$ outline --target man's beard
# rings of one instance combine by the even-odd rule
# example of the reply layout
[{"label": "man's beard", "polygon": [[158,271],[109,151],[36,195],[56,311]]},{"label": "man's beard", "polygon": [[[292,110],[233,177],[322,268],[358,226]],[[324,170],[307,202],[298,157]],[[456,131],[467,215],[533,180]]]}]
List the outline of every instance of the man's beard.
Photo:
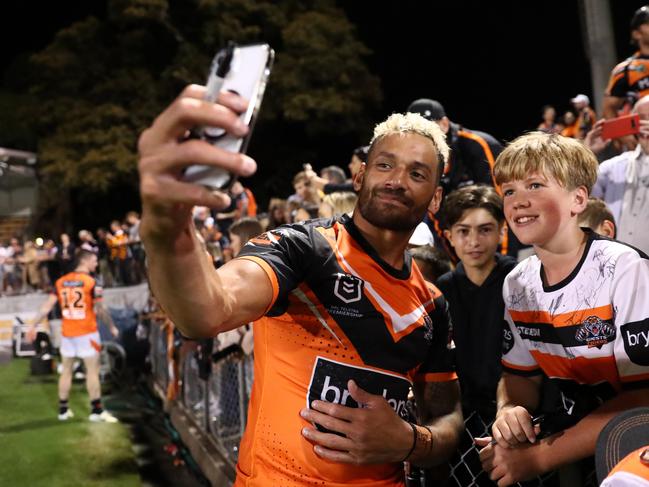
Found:
[{"label": "man's beard", "polygon": [[[362,187],[359,196],[358,209],[365,220],[378,228],[394,231],[401,232],[413,231],[416,227],[424,218],[428,204],[421,207],[415,207],[413,201],[405,195],[405,191],[401,190],[391,190],[387,189],[375,190],[366,187]],[[387,211],[375,200],[380,194],[389,195],[396,198],[408,207],[404,208],[393,207],[392,211]]]}]

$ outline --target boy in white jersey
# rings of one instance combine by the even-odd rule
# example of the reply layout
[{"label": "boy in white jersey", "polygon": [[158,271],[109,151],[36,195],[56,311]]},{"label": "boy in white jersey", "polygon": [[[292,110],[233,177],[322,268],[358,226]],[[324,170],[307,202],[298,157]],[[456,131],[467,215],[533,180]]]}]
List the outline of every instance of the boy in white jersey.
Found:
[{"label": "boy in white jersey", "polygon": [[[505,333],[503,352],[503,375],[498,387],[497,399],[498,413],[492,428],[493,438],[476,439],[484,469],[499,486],[510,485],[593,455],[598,432],[615,414],[632,407],[649,405],[649,262],[646,255],[627,245],[607,239],[579,226],[578,219],[586,207],[590,191],[597,178],[598,163],[591,152],[575,140],[536,132],[517,138],[501,153],[494,167],[494,176],[502,189],[506,221],[522,243],[533,245],[536,254],[520,263],[506,278],[503,289],[509,332]],[[557,391],[557,413],[546,417],[547,437],[542,439],[532,420],[540,405],[540,392],[543,376]]]}]

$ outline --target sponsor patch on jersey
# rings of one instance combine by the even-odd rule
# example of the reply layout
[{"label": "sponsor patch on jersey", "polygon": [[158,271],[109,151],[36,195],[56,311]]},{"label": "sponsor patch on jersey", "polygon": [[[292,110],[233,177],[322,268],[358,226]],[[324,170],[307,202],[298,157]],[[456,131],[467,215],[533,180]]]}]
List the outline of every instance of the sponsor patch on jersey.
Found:
[{"label": "sponsor patch on jersey", "polygon": [[649,366],[649,319],[642,321],[622,325],[620,331],[622,335],[625,351],[631,361],[635,364],[643,366]]},{"label": "sponsor patch on jersey", "polygon": [[[408,417],[407,400],[408,394],[411,384],[407,379],[394,375],[339,362],[318,356],[315,362],[308,391],[307,405],[310,409],[313,400],[319,400],[354,408],[359,408],[358,404],[351,396],[347,387],[348,381],[353,379],[359,387],[372,394],[383,396],[398,415],[404,418]],[[320,431],[331,432],[320,425],[314,424]]]},{"label": "sponsor patch on jersey", "polygon": [[360,301],[362,296],[363,280],[353,275],[342,273],[338,273],[334,287],[334,295],[347,304]]},{"label": "sponsor patch on jersey", "polygon": [[575,335],[576,340],[580,342],[585,342],[589,348],[595,347],[600,348],[607,343],[614,340],[616,332],[615,326],[603,320],[596,316],[588,316],[582,323]]},{"label": "sponsor patch on jersey", "polygon": [[503,329],[503,348],[502,352],[505,356],[513,348],[514,344],[514,337],[512,332],[505,322]]},{"label": "sponsor patch on jersey", "polygon": [[63,287],[82,287],[84,286],[84,282],[80,280],[67,280],[62,283]]}]

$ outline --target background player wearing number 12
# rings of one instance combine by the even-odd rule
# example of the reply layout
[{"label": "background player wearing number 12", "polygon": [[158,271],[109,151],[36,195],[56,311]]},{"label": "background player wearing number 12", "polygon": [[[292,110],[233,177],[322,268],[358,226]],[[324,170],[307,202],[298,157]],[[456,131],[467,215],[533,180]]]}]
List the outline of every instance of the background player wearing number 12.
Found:
[{"label": "background player wearing number 12", "polygon": [[101,346],[97,325],[97,315],[110,326],[111,333],[115,336],[119,334],[112,319],[101,303],[101,289],[91,275],[96,269],[98,264],[97,255],[89,251],[81,250],[77,256],[77,265],[74,271],[66,274],[56,281],[55,286],[56,294],[51,294],[41,307],[28,333],[28,337],[33,340],[35,333],[35,326],[46,317],[58,301],[61,307],[62,317],[62,335],[60,352],[62,357],[63,370],[60,376],[58,385],[59,401],[58,420],[67,420],[73,416],[72,412],[68,407],[68,399],[71,386],[73,365],[76,357],[83,359],[86,370],[86,385],[90,399],[91,407],[90,420],[96,422],[117,422],[116,418],[103,409],[101,402],[101,391],[99,377],[99,353]]}]

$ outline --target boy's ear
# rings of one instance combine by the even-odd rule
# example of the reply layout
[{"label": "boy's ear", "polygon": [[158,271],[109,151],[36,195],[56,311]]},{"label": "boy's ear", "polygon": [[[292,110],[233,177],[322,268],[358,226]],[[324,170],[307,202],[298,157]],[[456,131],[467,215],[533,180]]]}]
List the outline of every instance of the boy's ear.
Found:
[{"label": "boy's ear", "polygon": [[454,245],[451,237],[452,235],[451,231],[447,229],[445,229],[444,231],[443,229],[443,234],[447,240],[448,240],[452,247],[454,247]]},{"label": "boy's ear", "polygon": [[505,221],[503,221],[499,223],[499,240],[501,244],[503,240],[503,239],[506,234],[508,230],[508,229],[507,225]]},{"label": "boy's ear", "polygon": [[585,186],[580,186],[574,190],[573,203],[572,215],[575,216],[581,214],[586,209],[589,197],[588,196],[588,191]]},{"label": "boy's ear", "polygon": [[610,238],[615,238],[616,234],[615,224],[611,220],[605,219],[600,224],[597,230],[597,233]]}]

